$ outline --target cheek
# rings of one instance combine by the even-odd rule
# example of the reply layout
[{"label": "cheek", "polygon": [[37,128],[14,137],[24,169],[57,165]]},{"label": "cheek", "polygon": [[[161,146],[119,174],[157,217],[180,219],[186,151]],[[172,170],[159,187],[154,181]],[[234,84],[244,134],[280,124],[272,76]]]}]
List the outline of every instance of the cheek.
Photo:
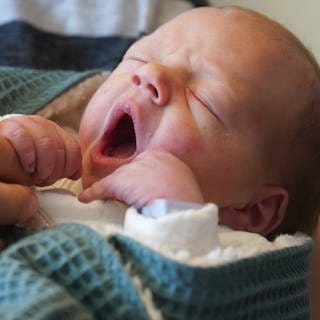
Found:
[{"label": "cheek", "polygon": [[80,144],[83,151],[87,149],[93,141],[95,141],[98,137],[101,130],[102,123],[101,122],[102,117],[100,115],[100,117],[95,114],[90,115],[88,112],[88,116],[82,118],[79,134],[80,136]]},{"label": "cheek", "polygon": [[206,152],[207,156],[197,159],[195,158],[196,163],[197,177],[205,199],[214,202],[219,206],[225,206],[239,201],[248,194],[256,184],[259,177],[257,173],[257,162],[253,152],[248,147],[247,142],[238,137],[230,135],[225,135],[213,140],[211,148],[206,148]]},{"label": "cheek", "polygon": [[115,101],[125,90],[124,90],[127,86],[127,82],[124,81],[124,79],[118,79],[119,77],[114,76],[110,76],[103,84],[94,95],[91,99],[85,111],[81,121],[80,130],[80,138],[81,144],[83,148],[87,148],[101,133],[104,127],[104,124],[111,108]]},{"label": "cheek", "polygon": [[174,155],[183,161],[192,168],[197,166],[198,162],[202,167],[205,164],[200,161],[211,157],[212,153],[215,153],[215,149],[220,146],[215,146],[215,142],[221,134],[221,130],[217,129],[217,123],[216,118],[211,115],[213,114],[207,114],[198,107],[194,112],[191,113],[183,112],[179,109],[176,110],[177,114],[170,113],[167,118],[165,117],[162,122],[162,126],[159,131],[157,144],[163,149]]},{"label": "cheek", "polygon": [[80,135],[80,142],[82,147],[86,148],[90,143],[99,133],[101,129],[102,122],[108,112],[108,108],[106,108],[103,102],[104,101],[103,96],[104,96],[101,91],[97,91],[96,93],[90,101],[84,113],[81,121],[79,133]]},{"label": "cheek", "polygon": [[169,126],[168,124],[163,128],[161,128],[162,133],[159,136],[162,138],[156,144],[162,149],[174,155],[180,159],[188,164],[188,160],[193,154],[197,152],[201,145],[201,141],[199,133],[195,126],[191,125],[186,121],[180,121]]},{"label": "cheek", "polygon": [[202,152],[192,159],[193,163],[194,173],[198,182],[204,198],[206,201],[213,202],[220,206],[232,198],[235,190],[233,190],[236,184],[237,178],[237,170],[235,170],[238,165],[233,153],[227,147],[220,144],[213,144],[215,149],[207,149]]}]

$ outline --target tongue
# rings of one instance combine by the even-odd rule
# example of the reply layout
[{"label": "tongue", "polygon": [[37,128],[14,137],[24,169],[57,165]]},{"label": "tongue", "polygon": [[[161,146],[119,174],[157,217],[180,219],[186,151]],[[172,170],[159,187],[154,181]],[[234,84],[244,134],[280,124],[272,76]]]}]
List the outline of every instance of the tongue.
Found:
[{"label": "tongue", "polygon": [[104,155],[108,156],[109,157],[122,158],[126,158],[134,154],[136,147],[134,143],[125,143],[120,145],[112,147],[112,146],[107,147],[104,151]]}]

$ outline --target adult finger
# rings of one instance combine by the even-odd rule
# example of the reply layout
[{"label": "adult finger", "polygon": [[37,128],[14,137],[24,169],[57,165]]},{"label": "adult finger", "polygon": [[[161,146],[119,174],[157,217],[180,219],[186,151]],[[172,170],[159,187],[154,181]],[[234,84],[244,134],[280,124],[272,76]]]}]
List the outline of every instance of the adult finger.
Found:
[{"label": "adult finger", "polygon": [[24,184],[25,185],[33,185],[32,180],[30,174],[25,171],[22,167],[19,159],[13,147],[9,141],[5,138],[0,136],[0,181],[4,182]]},{"label": "adult finger", "polygon": [[27,172],[32,173],[35,169],[35,163],[36,159],[35,148],[33,141],[26,128],[23,121],[21,121],[23,117],[19,117],[15,118],[7,119],[1,122],[0,130],[0,134],[8,139],[11,143],[19,156],[22,166]]},{"label": "adult finger", "polygon": [[26,129],[29,135],[33,141],[35,152],[36,161],[35,170],[32,175],[33,182],[37,185],[42,185],[43,181],[49,178],[54,170],[55,166],[57,149],[57,136],[55,131],[51,122],[38,116],[29,116],[27,121],[22,121],[26,119],[17,118],[16,121],[20,121],[21,123]]},{"label": "adult finger", "polygon": [[32,217],[35,214],[38,207],[38,201],[36,196],[32,190],[28,187],[16,184],[7,184],[0,181],[0,225],[22,224]]}]

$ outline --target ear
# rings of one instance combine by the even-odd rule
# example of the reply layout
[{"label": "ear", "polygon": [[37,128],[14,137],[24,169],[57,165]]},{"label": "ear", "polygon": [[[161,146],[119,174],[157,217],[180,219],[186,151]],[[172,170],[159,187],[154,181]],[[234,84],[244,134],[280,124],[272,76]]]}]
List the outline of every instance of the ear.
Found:
[{"label": "ear", "polygon": [[219,209],[219,223],[226,225],[236,230],[241,230],[266,235],[273,231],[282,221],[285,215],[289,199],[288,193],[284,188],[277,186],[270,186],[266,185],[261,188],[250,200],[240,206],[231,206]]}]

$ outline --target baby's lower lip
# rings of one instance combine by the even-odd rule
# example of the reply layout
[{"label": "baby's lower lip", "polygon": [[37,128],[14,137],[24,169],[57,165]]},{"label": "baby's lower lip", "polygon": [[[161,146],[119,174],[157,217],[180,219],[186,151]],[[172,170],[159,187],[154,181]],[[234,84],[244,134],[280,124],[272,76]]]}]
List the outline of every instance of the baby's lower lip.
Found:
[{"label": "baby's lower lip", "polygon": [[104,156],[108,157],[117,158],[127,158],[131,156],[135,153],[136,148],[135,144],[131,143],[126,143],[119,146],[112,147],[114,146],[108,146],[104,148],[103,152],[102,152]]},{"label": "baby's lower lip", "polygon": [[90,155],[90,159],[92,164],[96,169],[100,169],[110,171],[110,172],[123,165],[131,161],[135,156],[135,151],[133,154],[131,146],[122,146],[113,150],[109,150],[108,155],[104,154],[106,151],[105,147],[99,143],[91,150]]}]

